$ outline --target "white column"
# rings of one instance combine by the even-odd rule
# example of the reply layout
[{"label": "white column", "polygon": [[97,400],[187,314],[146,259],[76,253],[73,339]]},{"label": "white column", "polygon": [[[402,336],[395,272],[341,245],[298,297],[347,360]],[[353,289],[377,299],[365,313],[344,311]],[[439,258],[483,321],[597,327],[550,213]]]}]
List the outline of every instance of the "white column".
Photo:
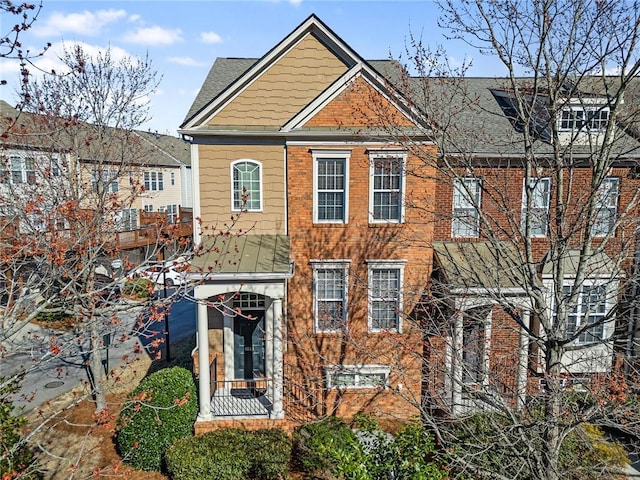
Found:
[{"label": "white column", "polygon": [[283,398],[284,379],[283,370],[283,344],[284,340],[283,335],[282,300],[278,298],[273,300],[271,310],[273,322],[273,339],[272,343],[273,347],[273,406],[272,418],[284,419]]},{"label": "white column", "polygon": [[464,368],[462,360],[463,356],[463,322],[464,312],[459,309],[456,315],[452,343],[452,398],[452,413],[455,415],[460,412],[462,405],[463,368]]},{"label": "white column", "polygon": [[524,407],[526,401],[527,393],[528,368],[529,352],[529,335],[527,330],[531,328],[530,322],[531,316],[530,310],[526,309],[522,313],[522,320],[523,324],[520,329],[519,361],[517,375],[517,408],[520,409]]},{"label": "white column", "polygon": [[199,411],[197,420],[202,421],[211,420],[211,403],[210,380],[209,351],[208,320],[207,304],[202,301],[197,304],[197,320],[199,371]]}]

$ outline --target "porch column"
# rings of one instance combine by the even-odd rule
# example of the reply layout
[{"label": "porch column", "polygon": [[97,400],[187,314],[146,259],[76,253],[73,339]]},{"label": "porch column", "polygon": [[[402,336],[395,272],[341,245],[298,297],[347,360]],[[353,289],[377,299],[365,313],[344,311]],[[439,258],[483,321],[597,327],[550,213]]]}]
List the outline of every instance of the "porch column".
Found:
[{"label": "porch column", "polygon": [[283,377],[283,347],[282,304],[282,299],[276,297],[272,303],[273,335],[273,356],[273,409],[272,416],[279,419],[284,418],[283,399],[284,378]]},{"label": "porch column", "polygon": [[199,411],[197,420],[204,421],[211,420],[211,404],[210,381],[209,348],[208,323],[208,308],[204,300],[197,303],[197,322],[198,344],[199,385]]},{"label": "porch column", "polygon": [[464,367],[463,362],[463,325],[464,311],[459,309],[456,315],[452,343],[452,413],[456,415],[461,412],[462,404],[463,372]]},{"label": "porch column", "polygon": [[523,324],[520,328],[519,362],[517,373],[517,408],[520,409],[524,407],[526,401],[527,393],[528,368],[529,350],[529,336],[527,331],[531,328],[530,322],[531,316],[531,310],[525,309],[522,314],[522,318]]}]

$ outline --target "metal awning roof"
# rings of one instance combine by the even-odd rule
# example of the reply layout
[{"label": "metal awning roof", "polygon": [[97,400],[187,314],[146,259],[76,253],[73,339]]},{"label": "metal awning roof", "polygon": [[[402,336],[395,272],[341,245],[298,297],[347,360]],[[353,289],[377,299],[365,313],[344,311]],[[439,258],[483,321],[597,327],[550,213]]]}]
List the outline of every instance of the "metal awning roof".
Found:
[{"label": "metal awning roof", "polygon": [[449,289],[484,289],[497,290],[514,289],[521,290],[527,284],[525,278],[523,264],[519,254],[514,245],[506,242],[434,242],[433,247],[436,259],[436,268],[443,276],[441,282],[446,284]]},{"label": "metal awning roof", "polygon": [[290,244],[289,237],[285,235],[231,235],[204,237],[202,244],[202,253],[194,257],[190,263],[190,270],[192,274],[200,274],[205,275],[209,278],[226,277],[250,277],[289,278],[292,274],[292,262],[290,258]]}]

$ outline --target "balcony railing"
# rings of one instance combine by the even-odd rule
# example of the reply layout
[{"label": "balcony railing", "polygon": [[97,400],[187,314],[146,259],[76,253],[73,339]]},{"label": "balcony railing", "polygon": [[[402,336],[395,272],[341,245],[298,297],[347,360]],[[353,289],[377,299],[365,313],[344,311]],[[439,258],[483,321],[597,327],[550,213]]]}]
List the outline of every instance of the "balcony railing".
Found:
[{"label": "balcony railing", "polygon": [[214,417],[246,417],[250,416],[265,417],[270,417],[273,410],[272,394],[273,390],[273,380],[268,378],[263,379],[247,380],[212,381],[211,386],[212,388],[211,411]]}]

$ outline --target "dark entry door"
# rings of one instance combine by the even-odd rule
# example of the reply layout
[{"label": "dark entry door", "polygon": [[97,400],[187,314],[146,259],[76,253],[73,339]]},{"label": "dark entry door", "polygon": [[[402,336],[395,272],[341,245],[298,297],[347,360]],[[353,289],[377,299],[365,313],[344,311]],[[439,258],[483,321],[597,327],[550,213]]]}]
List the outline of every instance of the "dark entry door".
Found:
[{"label": "dark entry door", "polygon": [[234,373],[236,379],[250,379],[265,377],[265,346],[264,311],[243,311],[241,315],[236,316],[234,322]]}]

